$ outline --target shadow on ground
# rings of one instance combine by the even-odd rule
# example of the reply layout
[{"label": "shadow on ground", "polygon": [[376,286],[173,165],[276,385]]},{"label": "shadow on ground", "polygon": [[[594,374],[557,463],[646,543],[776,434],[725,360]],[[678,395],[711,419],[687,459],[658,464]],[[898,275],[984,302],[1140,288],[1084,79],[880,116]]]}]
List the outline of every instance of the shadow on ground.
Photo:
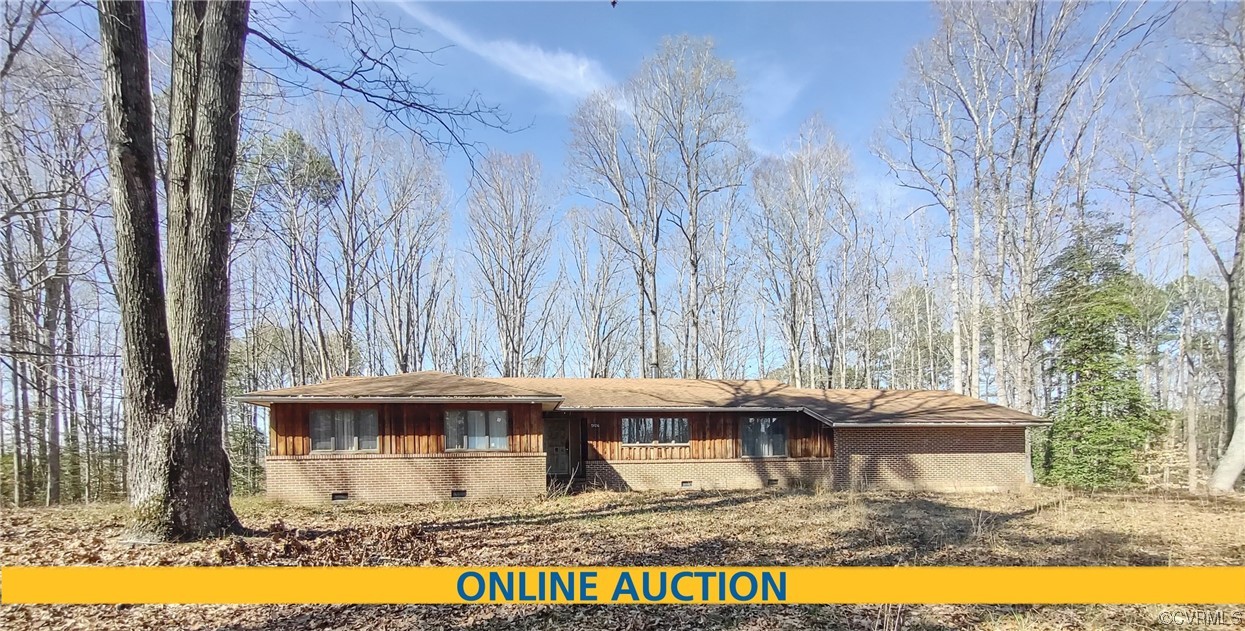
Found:
[{"label": "shadow on ground", "polygon": [[[977,509],[953,504],[953,498],[911,494],[871,495],[864,499],[848,494],[816,496],[816,506],[852,515],[851,521],[816,545],[757,539],[733,530],[729,521],[700,536],[678,542],[647,542],[642,546],[613,546],[619,539],[590,539],[581,544],[606,546],[595,551],[603,565],[635,566],[658,565],[846,565],[883,566],[906,565],[1167,565],[1163,542],[1090,527],[1071,534],[1045,531],[1023,522],[1052,506],[1041,503],[1015,511]],[[840,606],[567,606],[501,605],[497,606],[311,606],[251,609],[246,619],[215,628],[244,630],[324,628],[529,629],[601,628],[606,629],[954,629],[991,625],[998,620],[1037,617],[1056,626],[1077,621],[1085,608],[1012,606],[960,607]],[[482,541],[508,529],[545,529],[555,537],[586,536],[570,528],[595,520],[656,515],[677,527],[680,514],[706,511],[751,510],[749,504],[766,499],[784,499],[769,492],[707,493],[621,497],[605,504],[553,513],[530,511],[510,515],[478,516],[421,524],[425,532]],[[542,557],[536,549],[518,561],[533,565],[567,564],[568,560],[555,553]]]}]

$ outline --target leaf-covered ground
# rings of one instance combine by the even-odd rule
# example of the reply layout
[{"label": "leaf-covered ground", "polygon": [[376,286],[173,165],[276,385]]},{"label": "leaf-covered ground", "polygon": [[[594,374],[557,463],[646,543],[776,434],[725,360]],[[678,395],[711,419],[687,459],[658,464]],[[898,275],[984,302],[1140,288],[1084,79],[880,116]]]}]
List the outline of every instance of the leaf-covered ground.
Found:
[{"label": "leaf-covered ground", "polygon": [[[1156,495],[1074,496],[1052,491],[1011,494],[951,495],[821,493],[748,491],[675,494],[593,493],[543,500],[408,506],[357,505],[302,507],[239,499],[239,517],[258,534],[190,544],[129,546],[121,541],[126,519],[123,506],[100,506],[0,511],[0,564],[15,565],[865,565],[1245,565],[1245,501]],[[799,606],[512,606],[0,606],[0,628],[231,629],[781,629],[1057,629],[1228,628],[1213,621],[1245,619],[1245,608],[1131,607]],[[1176,626],[1196,614],[1211,624]]]}]

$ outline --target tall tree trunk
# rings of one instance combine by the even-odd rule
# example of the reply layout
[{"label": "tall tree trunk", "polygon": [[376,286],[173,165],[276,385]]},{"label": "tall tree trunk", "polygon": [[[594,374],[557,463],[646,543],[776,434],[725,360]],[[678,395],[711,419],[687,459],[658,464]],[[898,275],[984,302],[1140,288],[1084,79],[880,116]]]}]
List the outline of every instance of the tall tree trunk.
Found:
[{"label": "tall tree trunk", "polygon": [[78,405],[78,392],[76,323],[74,319],[71,284],[67,279],[62,285],[64,295],[63,299],[65,335],[64,339],[65,357],[65,399],[67,428],[66,443],[68,458],[66,477],[71,485],[70,496],[71,500],[78,500],[83,496],[81,461],[80,423]]},{"label": "tall tree trunk", "polygon": [[[6,456],[5,443],[4,420],[2,416],[0,416],[0,466],[2,466]],[[1,507],[4,503],[5,488],[0,488],[0,505]],[[17,481],[17,472],[14,468],[14,480]],[[16,416],[14,416],[14,426],[16,426]],[[16,492],[14,494],[14,499],[16,499]],[[2,475],[2,471],[0,471],[0,475]]]},{"label": "tall tree trunk", "polygon": [[[665,376],[661,372],[660,325],[659,319],[657,285],[657,277],[656,267],[654,264],[648,271],[648,300],[650,327],[650,342],[649,377],[656,378]],[[654,258],[657,253],[654,249]]]},{"label": "tall tree trunk", "polygon": [[154,138],[144,4],[125,0],[100,0],[99,13],[104,66],[103,81],[113,205],[116,214],[118,286],[125,343],[123,348],[130,502],[135,509],[134,536],[163,540],[195,538],[241,529],[230,505],[229,465],[222,442],[223,392],[228,340],[228,253],[243,52],[249,3],[185,2],[174,5],[168,192],[169,289],[162,284],[156,189]]},{"label": "tall tree trunk", "polygon": [[1197,374],[1189,354],[1192,323],[1190,286],[1190,229],[1186,223],[1183,236],[1182,251],[1182,274],[1180,285],[1182,304],[1180,342],[1180,353],[1177,358],[1179,369],[1178,374],[1183,376],[1183,401],[1182,406],[1185,418],[1184,424],[1186,443],[1187,469],[1187,487],[1190,493],[1197,493],[1199,480],[1198,461],[1199,454],[1195,390]]},{"label": "tall tree trunk", "polygon": [[[15,506],[20,506],[25,499],[23,484],[24,475],[23,464],[24,455],[23,450],[24,445],[23,440],[21,417],[22,412],[20,392],[23,386],[21,380],[20,369],[21,363],[18,358],[16,348],[12,348],[10,356],[11,380],[12,420],[14,452],[13,465],[13,502]],[[16,326],[13,318],[16,311],[10,308],[10,324]],[[11,326],[10,333],[10,344],[15,347],[16,343]]]},{"label": "tall tree trunk", "polygon": [[5,225],[5,250],[3,260],[6,289],[5,293],[8,310],[8,329],[7,333],[11,372],[12,396],[12,419],[14,450],[13,481],[14,505],[19,506],[27,500],[29,487],[26,482],[29,471],[25,461],[30,455],[25,433],[29,431],[28,419],[22,402],[26,385],[21,371],[25,361],[21,351],[26,340],[23,332],[24,312],[24,298],[16,265],[16,253],[14,245],[14,221],[8,221]]},{"label": "tall tree trunk", "polygon": [[34,472],[35,468],[31,421],[32,415],[29,397],[30,362],[23,361],[17,364],[21,383],[20,392],[20,401],[15,410],[20,417],[22,448],[24,455],[24,462],[21,467],[21,491],[19,498],[22,503],[32,501],[35,495]]},{"label": "tall tree trunk", "polygon": [[[46,422],[46,487],[45,504],[49,506],[59,504],[61,500],[61,452],[60,448],[61,436],[61,407],[60,403],[61,391],[59,361],[55,354],[55,335],[50,331],[46,339],[48,348],[46,357],[47,377],[44,381],[46,408],[45,418]],[[54,305],[58,313],[60,309],[59,305]]]},{"label": "tall tree trunk", "polygon": [[[46,488],[48,477],[48,447],[49,378],[47,360],[50,354],[37,356],[34,366],[35,407],[33,417],[35,422],[35,426],[33,434],[28,433],[28,439],[32,436],[36,439],[35,451],[28,451],[28,455],[32,453],[36,455],[35,459],[41,476],[38,480]],[[42,348],[38,340],[40,333],[36,324],[32,331],[35,342],[33,349],[37,352]],[[32,485],[31,494],[33,499],[35,490]],[[31,467],[32,472],[36,469]]]},{"label": "tall tree trunk", "polygon": [[958,394],[964,393],[964,375],[962,331],[961,268],[959,240],[959,210],[954,206],[948,209],[950,240],[951,272],[951,332],[952,352],[951,363],[952,390]]},{"label": "tall tree trunk", "polygon": [[[1245,468],[1245,362],[1240,361],[1245,339],[1245,256],[1245,231],[1238,231],[1237,236],[1238,243],[1233,267],[1228,279],[1228,302],[1226,318],[1227,344],[1227,437],[1226,448],[1208,482],[1209,491],[1226,493],[1232,491]],[[1245,225],[1245,202],[1243,202],[1241,225]]]},{"label": "tall tree trunk", "polygon": [[[992,329],[993,363],[996,385],[996,402],[1001,405],[1010,407],[1012,403],[1011,389],[1008,378],[1007,337],[1005,315],[1006,258],[1005,251],[1007,218],[1005,210],[1001,205],[996,211],[995,240],[996,276],[994,284],[994,303]],[[999,195],[1000,202],[1005,200],[1007,196]]]},{"label": "tall tree trunk", "polygon": [[[981,219],[982,205],[979,200],[973,209],[972,230],[972,246],[970,304],[970,320],[967,394],[973,397],[981,396],[980,386],[981,350],[982,332],[981,328],[982,312],[982,285],[984,272],[982,250],[982,223]],[[975,193],[975,199],[980,200],[981,193],[978,189]]]},{"label": "tall tree trunk", "polygon": [[160,266],[159,219],[157,209],[155,157],[144,4],[125,0],[101,0],[99,7],[101,44],[104,62],[103,88],[108,126],[109,167],[113,175],[112,198],[116,215],[117,281],[124,336],[125,399],[131,504],[139,509],[137,529],[149,530],[159,538],[179,535],[170,506],[175,492],[170,486],[171,415],[176,395]]},{"label": "tall tree trunk", "polygon": [[58,349],[57,337],[61,322],[65,289],[69,271],[70,234],[68,200],[61,199],[62,210],[58,213],[58,227],[56,239],[57,250],[55,271],[46,283],[44,304],[43,349],[46,354],[49,396],[47,436],[48,451],[46,495],[46,505],[60,504],[61,498],[62,467],[61,457],[61,428],[63,413],[60,393],[67,391],[61,382],[60,365],[61,354]]},{"label": "tall tree trunk", "polygon": [[[698,255],[689,256],[690,275],[689,281],[690,327],[690,339],[688,344],[692,361],[691,366],[691,377],[695,379],[702,378],[700,354],[700,311],[701,307],[700,272],[699,268],[700,264]],[[693,246],[689,242],[689,247],[699,247],[699,242]],[[693,234],[696,234],[696,227],[693,223]],[[700,221],[693,214],[693,221]],[[685,371],[683,377],[688,376]],[[690,241],[699,241],[694,238]]]}]

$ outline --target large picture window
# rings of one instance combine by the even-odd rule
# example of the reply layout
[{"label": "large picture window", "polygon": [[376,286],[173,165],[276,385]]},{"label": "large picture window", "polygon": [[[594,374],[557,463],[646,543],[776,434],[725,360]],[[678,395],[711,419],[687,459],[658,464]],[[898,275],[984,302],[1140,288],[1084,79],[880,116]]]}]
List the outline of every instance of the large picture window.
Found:
[{"label": "large picture window", "polygon": [[785,424],[782,419],[774,417],[750,417],[740,420],[740,432],[742,447],[742,456],[747,457],[787,456]]},{"label": "large picture window", "polygon": [[685,444],[690,442],[690,433],[688,418],[674,417],[657,418],[647,417],[622,418],[622,444],[629,445],[677,444]]},{"label": "large picture window", "polygon": [[313,409],[310,416],[312,451],[335,451],[376,450],[378,446],[378,424],[377,411],[373,409]]},{"label": "large picture window", "polygon": [[445,413],[445,450],[508,450],[508,419],[506,411],[451,410]]}]

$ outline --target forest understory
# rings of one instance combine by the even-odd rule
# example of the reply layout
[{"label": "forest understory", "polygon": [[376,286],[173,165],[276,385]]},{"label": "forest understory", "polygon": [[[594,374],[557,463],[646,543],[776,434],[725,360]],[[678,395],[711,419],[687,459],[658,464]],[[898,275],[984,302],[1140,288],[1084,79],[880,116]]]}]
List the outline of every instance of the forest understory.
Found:
[{"label": "forest understory", "polygon": [[[672,494],[595,492],[549,499],[412,506],[364,505],[301,507],[248,498],[234,500],[241,520],[257,534],[188,544],[130,546],[122,542],[127,510],[119,504],[0,511],[0,557],[5,565],[752,565],[1089,565],[1134,566],[1245,565],[1245,500],[1176,494],[1072,494],[1048,488],[1011,494],[818,493],[794,491],[745,491]],[[1240,620],[1245,608],[1197,608],[1169,606],[909,606],[62,606],[0,606],[0,628],[190,629],[578,629],[821,629],[1119,629],[1182,628],[1230,629],[1187,624],[1187,614],[1198,611],[1223,614],[1220,620]]]}]

